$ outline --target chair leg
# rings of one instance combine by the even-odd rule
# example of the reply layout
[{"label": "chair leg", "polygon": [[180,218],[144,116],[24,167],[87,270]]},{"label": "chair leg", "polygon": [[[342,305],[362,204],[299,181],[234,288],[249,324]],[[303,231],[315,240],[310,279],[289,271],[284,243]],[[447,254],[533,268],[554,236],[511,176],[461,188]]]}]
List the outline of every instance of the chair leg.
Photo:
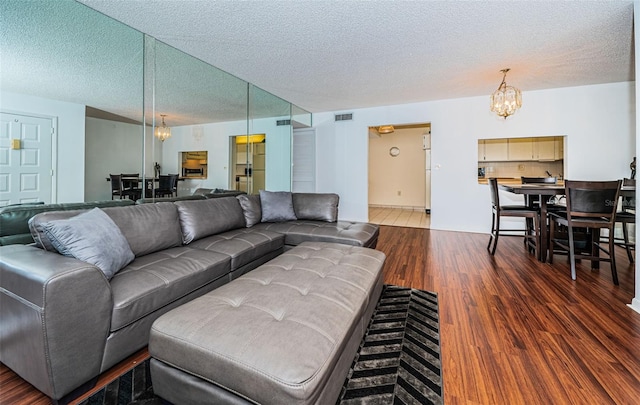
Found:
[{"label": "chair leg", "polygon": [[541,243],[541,222],[539,218],[534,216],[533,223],[535,235],[535,248],[534,250],[536,258],[540,258],[540,249],[542,248]]},{"label": "chair leg", "polygon": [[550,217],[549,225],[548,246],[547,245],[548,253],[548,260],[551,265],[553,262],[554,245],[555,225],[555,221],[551,218]]},{"label": "chair leg", "polygon": [[495,227],[494,240],[493,247],[491,251],[491,255],[495,255],[496,250],[499,237],[500,221],[500,216],[496,214],[495,219],[495,223],[496,223]]},{"label": "chair leg", "polygon": [[634,261],[633,255],[632,255],[629,243],[629,238],[627,225],[629,225],[625,222],[622,222],[622,227],[625,246],[625,247],[628,257],[630,263],[633,263]]},{"label": "chair leg", "polygon": [[492,216],[492,221],[490,235],[489,241],[487,247],[487,249],[490,253],[491,251],[491,245],[494,238],[495,228],[495,220],[496,216],[494,213]]},{"label": "chair leg", "polygon": [[574,239],[573,231],[572,226],[568,227],[569,249],[569,256],[570,260],[571,276],[572,280],[576,280],[575,254]]},{"label": "chair leg", "polygon": [[613,233],[614,229],[610,229],[609,246],[609,251],[610,263],[612,275],[612,277],[614,285],[619,285],[619,281],[618,279],[616,265],[614,247],[615,249],[615,242],[613,237]]}]

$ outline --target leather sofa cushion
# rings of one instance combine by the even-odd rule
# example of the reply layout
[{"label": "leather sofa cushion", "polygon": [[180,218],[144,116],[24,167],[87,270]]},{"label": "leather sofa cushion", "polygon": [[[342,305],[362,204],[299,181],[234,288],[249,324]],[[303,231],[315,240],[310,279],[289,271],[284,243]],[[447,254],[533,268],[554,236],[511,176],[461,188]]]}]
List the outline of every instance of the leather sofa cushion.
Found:
[{"label": "leather sofa cushion", "polygon": [[132,323],[192,292],[222,277],[227,276],[230,271],[230,258],[225,255],[187,247],[177,247],[141,256],[114,275],[111,281],[111,286],[113,301],[113,308],[111,324],[111,331],[115,331]]},{"label": "leather sofa cushion", "polygon": [[178,209],[180,222],[182,230],[182,239],[183,243],[188,244],[196,240],[212,235],[218,234],[226,231],[245,227],[245,220],[242,209],[238,201],[235,197],[226,197],[222,198],[209,199],[198,201],[179,201],[174,203]]},{"label": "leather sofa cushion", "polygon": [[314,220],[332,222],[336,222],[338,219],[338,211],[339,197],[337,194],[329,193],[293,193],[292,197],[293,201],[293,207],[295,211],[295,215],[298,220]]},{"label": "leather sofa cushion", "polygon": [[[164,203],[136,205],[122,207],[108,207],[102,209],[117,225],[127,240],[131,249],[136,257],[173,247],[181,246],[181,231],[177,208],[173,203],[168,202]],[[33,217],[28,223],[37,246],[50,251],[56,251],[51,242],[43,232],[42,224],[54,220],[67,219],[87,211],[85,209],[75,211],[58,211],[41,213]]]},{"label": "leather sofa cushion", "polygon": [[233,271],[238,268],[270,253],[284,247],[284,234],[267,231],[256,231],[245,228],[241,228],[197,240],[189,245],[191,247],[225,254],[231,257],[231,270]]},{"label": "leather sofa cushion", "polygon": [[292,193],[284,191],[274,192],[263,190],[259,190],[260,200],[262,215],[261,222],[277,222],[293,220],[297,219],[293,206]]},{"label": "leather sofa cushion", "polygon": [[326,242],[340,243],[350,245],[369,247],[375,248],[379,233],[379,226],[375,224],[345,221],[331,222],[298,220],[278,223],[262,223],[255,226],[251,229],[261,229],[285,234],[285,245],[298,245],[305,241]]}]

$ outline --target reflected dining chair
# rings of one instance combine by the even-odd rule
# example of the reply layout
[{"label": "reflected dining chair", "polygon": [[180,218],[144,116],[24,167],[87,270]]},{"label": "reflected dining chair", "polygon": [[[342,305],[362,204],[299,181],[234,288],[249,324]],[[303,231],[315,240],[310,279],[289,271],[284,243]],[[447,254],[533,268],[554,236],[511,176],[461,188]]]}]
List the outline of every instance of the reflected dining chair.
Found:
[{"label": "reflected dining chair", "polygon": [[[535,252],[537,258],[540,246],[540,240],[539,215],[537,211],[524,205],[501,205],[499,197],[498,183],[496,178],[490,178],[488,182],[490,190],[492,206],[492,217],[491,234],[487,248],[491,255],[494,255],[497,247],[497,243],[501,232],[524,232],[525,243]],[[513,217],[524,218],[533,222],[533,232],[528,232],[527,229],[502,229],[500,225],[501,217]]]},{"label": "reflected dining chair", "polygon": [[127,189],[123,187],[123,182],[121,174],[117,175],[110,174],[111,192],[112,201],[116,196],[120,199],[127,198],[134,200],[139,199],[140,192],[135,189]]},{"label": "reflected dining chair", "polygon": [[[635,250],[635,242],[631,242],[629,236],[629,230],[628,228],[629,224],[635,224],[636,217],[635,214],[635,191],[632,195],[624,194],[621,197],[616,215],[615,222],[621,224],[623,239],[615,238],[615,244],[624,248],[625,248],[630,263],[634,263],[634,258],[632,252],[630,251]],[[635,187],[636,184],[635,179],[630,179],[624,178],[622,185],[624,187]]]},{"label": "reflected dining chair", "polygon": [[177,186],[178,174],[169,174],[167,175],[159,175],[159,181],[158,188],[156,188],[154,193],[155,197],[172,197],[177,195]]},{"label": "reflected dining chair", "polygon": [[[601,261],[610,262],[612,278],[615,285],[619,285],[616,268],[614,246],[614,238],[610,236],[605,249],[600,240],[600,230],[608,229],[609,235],[613,235],[621,181],[573,181],[565,180],[566,211],[549,212],[550,229],[549,250],[549,263],[553,263],[554,254],[559,252],[555,249],[559,248],[561,253],[569,255],[571,274],[572,280],[576,280],[576,259],[586,259],[591,261],[592,268],[596,268],[595,264]],[[582,231],[581,235],[585,236],[584,250],[578,243],[576,231]],[[558,229],[558,225],[566,227],[566,234]],[[599,252],[604,252],[608,257],[601,257]]]}]

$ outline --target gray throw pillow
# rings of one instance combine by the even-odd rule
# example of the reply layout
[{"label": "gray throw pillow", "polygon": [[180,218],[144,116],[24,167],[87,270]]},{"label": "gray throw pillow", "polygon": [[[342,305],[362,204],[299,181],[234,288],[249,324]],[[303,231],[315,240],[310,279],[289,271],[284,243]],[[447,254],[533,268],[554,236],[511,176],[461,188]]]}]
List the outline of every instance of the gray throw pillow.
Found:
[{"label": "gray throw pillow", "polygon": [[297,220],[293,206],[292,193],[283,191],[277,192],[272,192],[263,190],[259,190],[262,215],[261,222],[281,222],[293,220]]},{"label": "gray throw pillow", "polygon": [[236,196],[242,208],[247,228],[251,227],[256,224],[260,223],[262,219],[262,213],[260,199],[259,195],[251,195],[244,194]]},{"label": "gray throw pillow", "polygon": [[111,279],[115,273],[133,261],[135,257],[127,241],[118,227],[108,215],[97,207],[87,212],[64,220],[55,220],[42,224],[43,231],[59,253],[95,265],[103,271],[107,279]]}]

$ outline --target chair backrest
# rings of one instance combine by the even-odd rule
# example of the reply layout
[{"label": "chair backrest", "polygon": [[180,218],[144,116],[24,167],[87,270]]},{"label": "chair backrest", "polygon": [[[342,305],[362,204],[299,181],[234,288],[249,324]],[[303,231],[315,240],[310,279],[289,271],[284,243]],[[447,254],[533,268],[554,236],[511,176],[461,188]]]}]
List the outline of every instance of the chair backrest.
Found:
[{"label": "chair backrest", "polygon": [[499,209],[500,206],[498,188],[498,182],[496,178],[490,178],[488,179],[489,189],[490,187],[491,200],[493,207]]},{"label": "chair backrest", "polygon": [[179,175],[177,174],[169,174],[170,178],[170,182],[171,184],[170,189],[172,190],[176,190],[177,188],[177,184]]},{"label": "chair backrest", "polygon": [[139,174],[139,173],[123,173],[122,175],[121,173],[122,188],[125,189],[134,189],[138,188]]},{"label": "chair backrest", "polygon": [[159,181],[158,188],[164,190],[168,190],[172,189],[172,175],[159,175]]},{"label": "chair backrest", "polygon": [[113,192],[119,192],[122,190],[121,175],[116,175],[110,174],[111,190]]},{"label": "chair backrest", "polygon": [[622,180],[612,181],[576,181],[566,180],[565,187],[567,210],[569,221],[573,217],[602,217],[607,218],[613,221],[617,207]]},{"label": "chair backrest", "polygon": [[557,184],[557,178],[555,177],[528,177],[522,176],[521,179],[522,184]]},{"label": "chair backrest", "polygon": [[[622,196],[619,208],[619,210],[624,212],[635,213],[635,192],[632,194],[628,194],[626,193]],[[635,187],[636,183],[635,179],[624,178],[622,185],[624,187]]]}]

